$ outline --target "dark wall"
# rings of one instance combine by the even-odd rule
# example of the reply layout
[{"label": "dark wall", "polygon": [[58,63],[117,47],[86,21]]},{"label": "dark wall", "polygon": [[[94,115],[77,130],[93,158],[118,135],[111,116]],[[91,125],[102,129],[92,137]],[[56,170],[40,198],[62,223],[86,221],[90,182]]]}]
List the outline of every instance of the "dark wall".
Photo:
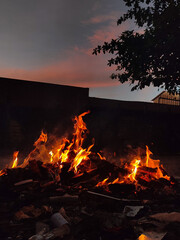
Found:
[{"label": "dark wall", "polygon": [[130,144],[135,147],[149,145],[151,149],[154,153],[165,154],[180,153],[180,130],[179,126],[180,118],[180,107],[167,105],[138,102],[129,102],[94,98],[88,97],[89,89],[51,84],[26,81],[2,78],[0,78],[0,111],[1,115],[0,122],[0,157],[8,153],[11,154],[14,150],[18,150],[28,152],[32,149],[32,144],[38,137],[42,129],[48,132],[61,136],[67,131],[73,129],[72,117],[84,111],[91,110],[90,114],[84,117],[90,132],[89,139],[95,138],[95,145],[97,150],[105,148],[121,153],[125,152],[127,144]]},{"label": "dark wall", "polygon": [[56,131],[57,136],[63,134],[72,124],[72,117],[80,113],[83,106],[87,105],[89,89],[85,88],[74,87],[59,85],[26,81],[3,78],[0,78],[0,111],[1,115],[0,122],[0,149],[1,153],[17,149],[21,150],[32,146],[33,141],[37,138],[41,131],[43,129],[49,132]]},{"label": "dark wall", "polygon": [[87,121],[91,136],[95,137],[97,146],[102,149],[105,148],[118,152],[122,154],[126,150],[126,146],[129,144],[135,147],[148,145],[155,154],[169,154],[180,153],[180,130],[179,126],[180,120],[180,107],[167,105],[149,103],[139,102],[129,102],[112,100],[93,98],[89,98],[89,108],[91,113]]}]

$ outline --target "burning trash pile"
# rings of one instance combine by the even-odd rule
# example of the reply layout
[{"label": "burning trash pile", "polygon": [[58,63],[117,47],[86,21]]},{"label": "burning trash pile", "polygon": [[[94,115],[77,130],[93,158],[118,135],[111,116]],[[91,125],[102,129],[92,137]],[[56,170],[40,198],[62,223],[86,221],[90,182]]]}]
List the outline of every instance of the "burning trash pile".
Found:
[{"label": "burning trash pile", "polygon": [[[34,148],[25,159],[21,162],[18,156],[19,152],[14,152],[13,159],[10,166],[0,171],[0,189],[1,193],[0,202],[0,239],[28,239],[32,240],[39,239],[129,239],[151,239],[142,237],[145,230],[141,227],[148,224],[143,222],[142,217],[149,216],[159,212],[163,213],[165,211],[174,212],[177,222],[180,222],[178,212],[180,208],[178,204],[179,198],[179,194],[177,181],[168,175],[159,160],[154,160],[149,156],[153,155],[146,145],[146,154],[137,156],[127,162],[121,162],[117,165],[109,162],[102,154],[93,152],[94,142],[85,148],[84,145],[88,131],[83,117],[90,112],[86,112],[74,118],[74,131],[70,140],[64,137],[59,140],[49,139],[46,133],[42,131],[40,137],[34,144]],[[163,223],[160,227],[164,233],[164,227],[168,225]],[[166,232],[162,237],[167,236]]]}]

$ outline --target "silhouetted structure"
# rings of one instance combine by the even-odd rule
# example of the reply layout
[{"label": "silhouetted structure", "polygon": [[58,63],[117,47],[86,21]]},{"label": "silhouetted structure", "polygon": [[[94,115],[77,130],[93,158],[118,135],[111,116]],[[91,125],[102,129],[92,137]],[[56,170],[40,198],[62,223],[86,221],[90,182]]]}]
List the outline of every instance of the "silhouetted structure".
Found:
[{"label": "silhouetted structure", "polygon": [[172,95],[174,94],[169,94],[168,92],[164,91],[163,92],[159,94],[159,95],[152,99],[152,100],[154,103],[163,104],[173,105],[180,106],[180,95],[178,94]]}]

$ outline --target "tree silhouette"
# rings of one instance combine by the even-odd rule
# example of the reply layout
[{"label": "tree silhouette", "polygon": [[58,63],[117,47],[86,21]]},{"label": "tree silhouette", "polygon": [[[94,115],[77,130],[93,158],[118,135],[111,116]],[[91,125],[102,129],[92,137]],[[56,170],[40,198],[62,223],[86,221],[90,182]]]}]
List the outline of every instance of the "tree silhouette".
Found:
[{"label": "tree silhouette", "polygon": [[113,55],[113,57],[107,61],[109,66],[116,65],[116,69],[117,73],[113,73],[111,76],[112,79],[117,79],[122,83],[129,81],[133,85],[132,90],[141,89],[151,84],[154,86],[162,87],[170,93],[180,92],[179,88],[180,84],[180,0],[124,0],[125,4],[130,8],[125,14],[121,16],[117,22],[118,26],[129,19],[134,20],[137,26],[143,29],[142,33],[134,30],[130,31],[130,30],[125,31],[116,39],[112,39],[111,42],[106,42],[102,45],[97,47],[93,50],[93,54],[104,53],[109,53]]}]

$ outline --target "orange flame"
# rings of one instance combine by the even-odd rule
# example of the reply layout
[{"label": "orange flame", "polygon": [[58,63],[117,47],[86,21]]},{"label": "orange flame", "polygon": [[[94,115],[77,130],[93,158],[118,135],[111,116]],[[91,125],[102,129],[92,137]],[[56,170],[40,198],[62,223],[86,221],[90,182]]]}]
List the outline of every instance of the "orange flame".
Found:
[{"label": "orange flame", "polygon": [[12,168],[16,168],[17,166],[18,161],[18,157],[19,151],[15,151],[13,154],[13,161]]},{"label": "orange flame", "polygon": [[[39,138],[35,141],[34,145],[35,147],[24,160],[22,164],[18,166],[18,151],[13,153],[13,161],[12,168],[21,167],[26,167],[29,161],[33,159],[39,159],[45,163],[49,163],[53,164],[56,163],[57,167],[62,168],[65,162],[69,164],[69,171],[74,171],[75,174],[79,176],[84,170],[81,169],[86,169],[86,172],[93,170],[94,166],[91,166],[92,162],[88,161],[90,160],[91,148],[95,145],[93,144],[88,147],[83,148],[83,144],[88,130],[84,121],[83,122],[83,117],[89,113],[89,111],[87,111],[74,118],[74,132],[71,141],[66,138],[62,138],[60,142],[56,142],[56,146],[48,146],[47,139],[47,135],[42,131]],[[102,186],[106,186],[110,184],[120,183],[132,183],[138,186],[138,179],[141,178],[147,181],[163,178],[170,180],[170,177],[164,174],[163,166],[160,166],[160,160],[155,160],[151,159],[152,153],[146,145],[146,158],[141,158],[137,157],[132,160],[129,165],[128,163],[123,165],[127,172],[126,176],[116,175],[116,179],[113,179],[113,173],[111,176],[110,174],[101,182],[97,183],[96,187]],[[5,174],[6,170],[0,170],[0,176]],[[100,153],[97,153],[100,159],[106,160],[104,156],[103,158]],[[154,169],[148,172],[148,168]]]},{"label": "orange flame", "polygon": [[35,147],[33,151],[30,152],[28,156],[24,159],[24,161],[19,167],[23,168],[26,167],[29,161],[33,155],[38,149],[42,143],[46,143],[47,141],[47,134],[45,134],[42,130],[40,136],[38,139],[34,144]]},{"label": "orange flame", "polygon": [[47,134],[44,133],[42,129],[40,136],[36,142],[34,144],[35,148],[36,147],[43,142],[46,143],[47,141]]},{"label": "orange flame", "polygon": [[142,160],[135,160],[131,162],[132,169],[130,170],[132,171],[131,174],[130,174],[126,177],[129,178],[131,182],[135,182],[134,181],[136,182],[136,178],[137,170],[141,161]]},{"label": "orange flame", "polygon": [[2,176],[6,173],[5,172],[4,169],[0,170],[0,176]]},{"label": "orange flame", "polygon": [[96,187],[100,187],[106,185],[110,184],[109,183],[107,184],[107,183],[109,179],[109,177],[106,178],[102,181],[97,184]]},{"label": "orange flame", "polygon": [[[88,111],[87,111],[75,117],[74,131],[72,141],[70,142],[67,138],[63,138],[60,145],[59,145],[57,149],[54,149],[47,152],[50,156],[50,157],[48,161],[51,163],[60,162],[60,167],[63,162],[69,162],[70,164],[70,169],[68,170],[73,170],[76,174],[78,171],[78,167],[84,160],[88,160],[91,153],[91,151],[90,151],[93,146],[93,144],[86,149],[87,148],[82,148],[83,143],[85,138],[85,134],[87,130],[86,124],[83,120],[84,116],[90,112]],[[35,148],[27,157],[24,161],[19,167],[25,167],[28,163],[31,158],[36,154],[37,150],[40,150],[42,143],[46,144],[47,140],[47,134],[46,134],[42,131],[40,136],[36,142],[34,144]],[[73,153],[73,159],[69,156]]]},{"label": "orange flame", "polygon": [[101,154],[99,153],[96,154],[100,157],[101,160],[106,160],[106,158],[101,156]]},{"label": "orange flame", "polygon": [[74,128],[75,132],[73,133],[74,137],[73,141],[75,145],[75,150],[78,150],[82,145],[84,140],[84,136],[83,135],[84,131],[88,130],[87,129],[85,122],[84,122],[82,117],[90,113],[90,111],[88,111],[83,113],[77,117],[76,115],[74,120],[76,121],[74,125]]},{"label": "orange flame", "polygon": [[73,169],[76,174],[78,170],[77,167],[81,164],[83,160],[87,160],[90,158],[88,157],[91,153],[91,148],[95,145],[93,144],[87,148],[89,149],[84,149],[83,150],[82,145],[84,141],[85,135],[85,131],[87,131],[87,128],[85,122],[84,122],[82,117],[90,113],[90,111],[88,111],[83,113],[77,117],[75,117],[76,124],[75,122],[74,126],[74,130],[75,130],[73,135],[74,137],[72,141],[74,144],[74,151],[76,155],[74,158],[73,162],[71,164],[70,170]]},{"label": "orange flame", "polygon": [[49,153],[51,157],[50,158],[50,163],[54,162],[53,161],[53,157],[54,155],[52,151],[49,152]]},{"label": "orange flame", "polygon": [[[127,164],[125,164],[124,168],[128,170],[128,172],[131,172],[128,175],[119,177],[114,180],[111,181],[113,182],[108,182],[109,178],[105,178],[104,180],[100,182],[96,185],[97,187],[102,186],[106,186],[110,184],[117,184],[126,183],[130,182],[135,184],[137,187],[138,181],[136,178],[137,174],[142,173],[144,173],[145,176],[139,176],[141,177],[145,180],[147,181],[151,181],[153,179],[165,178],[165,179],[170,181],[170,177],[166,175],[164,175],[162,170],[163,168],[162,164],[160,167],[160,160],[154,160],[150,158],[150,155],[152,155],[152,153],[149,149],[147,145],[146,147],[146,158],[144,159],[139,159],[141,160],[136,159],[132,160],[129,165]],[[147,170],[143,170],[139,168],[143,166],[149,168],[153,169],[155,170],[151,172]]]},{"label": "orange flame", "polygon": [[146,162],[145,166],[148,167],[153,168],[157,168],[157,171],[155,175],[154,174],[154,178],[158,179],[160,178],[164,178],[168,180],[170,180],[170,177],[166,175],[164,177],[164,175],[160,167],[161,167],[164,168],[163,167],[162,165],[160,166],[160,160],[154,160],[150,158],[150,155],[152,155],[152,153],[149,149],[147,145],[146,148]]}]

